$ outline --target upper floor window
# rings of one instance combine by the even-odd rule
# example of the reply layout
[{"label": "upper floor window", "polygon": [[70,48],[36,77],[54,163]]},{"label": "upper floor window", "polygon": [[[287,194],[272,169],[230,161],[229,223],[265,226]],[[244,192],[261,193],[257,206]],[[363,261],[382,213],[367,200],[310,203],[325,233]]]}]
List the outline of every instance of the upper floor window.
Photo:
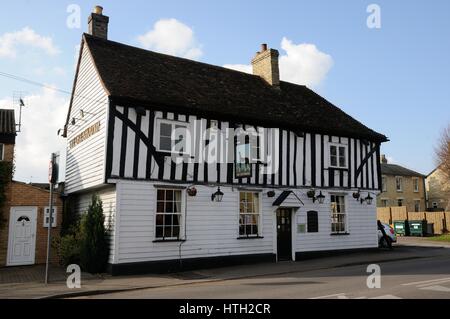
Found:
[{"label": "upper floor window", "polygon": [[187,130],[188,126],[186,123],[167,120],[161,120],[163,119],[157,121],[159,135],[157,137],[157,146],[159,151],[166,152],[188,154],[187,143]]},{"label": "upper floor window", "polygon": [[346,216],[345,201],[345,197],[340,195],[331,195],[331,229],[332,233],[341,233],[346,231]]},{"label": "upper floor window", "polygon": [[402,192],[403,188],[403,181],[402,177],[396,177],[396,188],[397,192]]},{"label": "upper floor window", "polygon": [[239,192],[240,199],[239,204],[239,237],[254,237],[258,236],[260,231],[259,227],[260,221],[260,198],[259,193],[249,192]]},{"label": "upper floor window", "polygon": [[5,148],[3,143],[0,143],[0,161],[3,161],[4,159],[4,148]]},{"label": "upper floor window", "polygon": [[387,192],[387,178],[388,177],[384,176],[382,178],[382,190],[383,192]]},{"label": "upper floor window", "polygon": [[341,168],[347,168],[347,155],[346,157],[347,151],[347,146],[339,144],[330,144],[330,167]]},{"label": "upper floor window", "polygon": [[413,178],[413,186],[414,192],[417,192],[415,193],[419,192],[419,179],[417,178]]},{"label": "upper floor window", "polygon": [[181,223],[182,215],[182,190],[170,189],[157,189],[157,197],[155,231],[155,238],[158,240],[176,240],[180,238],[182,221]]}]

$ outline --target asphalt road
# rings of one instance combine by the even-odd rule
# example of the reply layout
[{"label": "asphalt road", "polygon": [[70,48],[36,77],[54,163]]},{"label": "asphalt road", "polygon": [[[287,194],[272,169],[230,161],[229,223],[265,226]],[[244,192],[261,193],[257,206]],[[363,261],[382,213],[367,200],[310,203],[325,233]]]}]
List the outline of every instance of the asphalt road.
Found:
[{"label": "asphalt road", "polygon": [[[244,299],[248,298],[325,299],[370,299],[377,298],[388,299],[403,298],[450,299],[450,250],[446,249],[442,255],[432,257],[379,263],[381,274],[380,278],[381,288],[369,289],[367,285],[368,276],[372,274],[367,272],[367,265],[350,266],[321,270],[275,275],[262,276],[250,278],[212,282],[198,283],[181,286],[146,289],[127,292],[98,295],[85,298],[130,298],[197,299],[221,298]],[[376,284],[378,280],[371,278],[370,283]]]}]

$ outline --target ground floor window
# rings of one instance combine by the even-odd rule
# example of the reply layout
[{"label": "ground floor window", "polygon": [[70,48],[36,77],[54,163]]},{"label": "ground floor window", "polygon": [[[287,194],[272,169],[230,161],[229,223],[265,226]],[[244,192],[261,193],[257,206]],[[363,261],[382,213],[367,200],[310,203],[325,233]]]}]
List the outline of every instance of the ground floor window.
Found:
[{"label": "ground floor window", "polygon": [[316,211],[308,211],[307,214],[307,232],[310,233],[314,233],[319,231],[318,212]]},{"label": "ground floor window", "polygon": [[389,207],[389,200],[387,199],[381,199],[381,206],[384,207]]},{"label": "ground floor window", "polygon": [[155,238],[161,240],[175,240],[180,238],[180,233],[182,214],[182,190],[164,189],[157,189],[157,201],[155,231]]},{"label": "ground floor window", "polygon": [[414,200],[414,208],[415,212],[419,212],[420,210],[420,200]]},{"label": "ground floor window", "polygon": [[397,203],[399,207],[402,207],[403,205],[403,200],[404,199],[401,198],[397,199]]},{"label": "ground floor window", "polygon": [[259,225],[260,223],[260,194],[252,192],[240,192],[239,209],[239,237],[255,237],[259,235],[260,229]]},{"label": "ground floor window", "polygon": [[346,218],[345,201],[345,197],[340,195],[331,195],[331,229],[332,233],[339,233],[346,232]]}]

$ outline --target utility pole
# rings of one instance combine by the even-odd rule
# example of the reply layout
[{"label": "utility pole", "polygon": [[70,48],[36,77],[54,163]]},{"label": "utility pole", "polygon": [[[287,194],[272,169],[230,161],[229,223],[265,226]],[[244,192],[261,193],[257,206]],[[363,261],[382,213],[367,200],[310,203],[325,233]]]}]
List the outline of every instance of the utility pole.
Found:
[{"label": "utility pole", "polygon": [[58,168],[59,157],[59,153],[52,153],[49,165],[49,177],[48,175],[50,189],[49,210],[48,232],[47,241],[47,254],[46,263],[45,280],[45,284],[48,284],[49,280],[49,267],[50,263],[51,245],[51,232],[53,221],[53,196],[54,186],[58,180],[59,166]]}]

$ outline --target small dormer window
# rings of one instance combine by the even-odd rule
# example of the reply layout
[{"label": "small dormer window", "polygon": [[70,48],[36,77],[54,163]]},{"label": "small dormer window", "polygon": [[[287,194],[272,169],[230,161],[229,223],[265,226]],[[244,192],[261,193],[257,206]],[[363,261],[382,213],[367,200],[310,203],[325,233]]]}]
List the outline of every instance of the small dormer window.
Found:
[{"label": "small dormer window", "polygon": [[347,147],[346,145],[338,144],[330,144],[330,167],[337,168],[347,168]]}]

